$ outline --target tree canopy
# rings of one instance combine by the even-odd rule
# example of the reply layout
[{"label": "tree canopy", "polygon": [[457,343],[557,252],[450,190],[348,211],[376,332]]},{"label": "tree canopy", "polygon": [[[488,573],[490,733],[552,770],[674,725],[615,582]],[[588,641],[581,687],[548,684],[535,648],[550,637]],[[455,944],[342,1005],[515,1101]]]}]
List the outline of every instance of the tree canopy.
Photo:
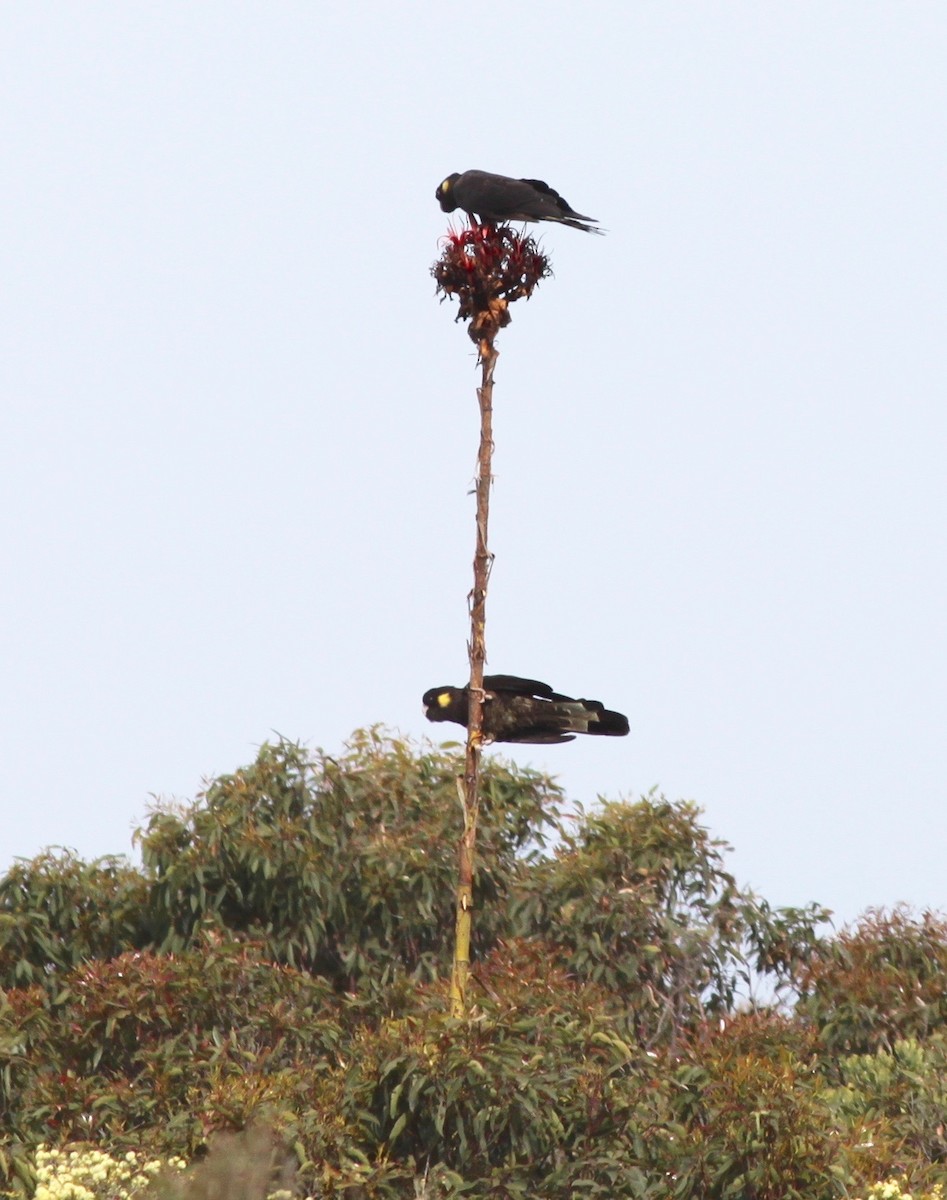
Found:
[{"label": "tree canopy", "polygon": [[773,909],[725,870],[726,845],[707,831],[695,806],[657,796],[573,806],[551,778],[491,756],[483,762],[469,1018],[451,1017],[449,995],[456,843],[463,829],[457,782],[462,756],[426,743],[418,748],[375,727],[357,732],[336,757],[284,741],[263,745],[254,763],[216,779],[189,805],[157,804],[138,836],[142,866],[114,857],[86,863],[63,851],[16,863],[0,881],[0,1166],[8,1187],[29,1191],[37,1147],[91,1143],[116,1154],[131,1151],[195,1159],[218,1132],[266,1127],[289,1150],[307,1194],[359,1196],[520,1196],[835,1197],[896,1172],[912,1187],[931,1187],[946,1175],[943,1133],[947,927],[935,914],[869,913],[856,927],[831,935],[822,908]]}]

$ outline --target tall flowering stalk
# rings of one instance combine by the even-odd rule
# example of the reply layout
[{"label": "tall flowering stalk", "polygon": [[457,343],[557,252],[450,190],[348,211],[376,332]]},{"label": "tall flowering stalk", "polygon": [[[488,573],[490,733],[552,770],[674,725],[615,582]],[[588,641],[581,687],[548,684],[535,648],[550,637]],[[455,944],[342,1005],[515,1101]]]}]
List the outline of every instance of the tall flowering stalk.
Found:
[{"label": "tall flowering stalk", "polygon": [[458,847],[458,879],[456,895],[455,946],[451,985],[452,1015],[461,1017],[467,1012],[467,981],[469,976],[476,833],[479,808],[479,772],[482,741],[484,664],[486,660],[485,632],[487,589],[493,557],[488,548],[489,502],[494,444],[492,426],[493,376],[498,353],[495,347],[496,333],[510,323],[509,304],[522,297],[528,298],[541,280],[552,274],[547,260],[531,237],[520,235],[509,226],[473,225],[445,236],[442,254],[432,269],[439,294],[459,300],[457,319],[469,321],[468,334],[477,346],[482,379],[476,393],[481,417],[476,488],[476,533],[472,588],[468,596],[470,623],[468,654],[470,667],[468,728],[464,773],[459,789],[463,812],[463,831]]}]

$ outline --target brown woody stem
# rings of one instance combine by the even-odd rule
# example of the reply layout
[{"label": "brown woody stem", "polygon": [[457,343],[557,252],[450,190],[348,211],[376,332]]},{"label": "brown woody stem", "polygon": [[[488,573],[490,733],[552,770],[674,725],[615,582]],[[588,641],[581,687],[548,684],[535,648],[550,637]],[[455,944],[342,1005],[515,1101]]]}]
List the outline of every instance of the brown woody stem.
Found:
[{"label": "brown woody stem", "polygon": [[479,806],[479,776],[483,719],[483,676],[486,657],[485,628],[487,588],[492,562],[488,547],[489,496],[492,479],[492,403],[493,375],[498,352],[494,349],[492,332],[480,338],[479,349],[482,370],[481,385],[477,391],[481,419],[476,490],[476,546],[473,566],[474,583],[468,598],[471,622],[468,652],[470,662],[468,728],[462,795],[464,826],[458,849],[458,871],[455,950],[451,987],[451,1012],[454,1017],[463,1017],[467,1010],[467,981],[469,976],[476,832]]}]

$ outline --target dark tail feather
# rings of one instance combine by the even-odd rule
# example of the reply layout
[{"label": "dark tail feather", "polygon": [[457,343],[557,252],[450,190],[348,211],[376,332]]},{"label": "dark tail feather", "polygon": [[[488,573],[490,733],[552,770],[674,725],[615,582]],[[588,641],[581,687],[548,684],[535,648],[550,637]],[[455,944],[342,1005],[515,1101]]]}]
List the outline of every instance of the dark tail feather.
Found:
[{"label": "dark tail feather", "polygon": [[629,723],[626,716],[618,712],[605,709],[599,702],[584,700],[583,703],[587,709],[595,713],[597,719],[590,720],[588,724],[588,733],[593,735],[624,736],[629,733]]},{"label": "dark tail feather", "polygon": [[606,231],[604,230],[571,218],[555,218],[547,218],[557,223],[561,223],[574,228],[587,232],[600,235],[604,235]]}]

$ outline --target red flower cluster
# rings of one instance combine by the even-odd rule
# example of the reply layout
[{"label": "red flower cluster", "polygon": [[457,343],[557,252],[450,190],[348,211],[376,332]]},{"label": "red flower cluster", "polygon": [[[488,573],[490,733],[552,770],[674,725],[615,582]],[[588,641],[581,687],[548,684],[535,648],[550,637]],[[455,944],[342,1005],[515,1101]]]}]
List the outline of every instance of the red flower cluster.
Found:
[{"label": "red flower cluster", "polygon": [[548,260],[532,237],[521,235],[508,225],[493,226],[472,224],[457,231],[452,230],[443,238],[444,250],[431,270],[442,298],[455,297],[459,300],[458,320],[470,320],[469,336],[478,344],[485,338],[491,340],[497,330],[510,324],[509,304],[522,297],[529,298],[538,283],[552,274]]}]

